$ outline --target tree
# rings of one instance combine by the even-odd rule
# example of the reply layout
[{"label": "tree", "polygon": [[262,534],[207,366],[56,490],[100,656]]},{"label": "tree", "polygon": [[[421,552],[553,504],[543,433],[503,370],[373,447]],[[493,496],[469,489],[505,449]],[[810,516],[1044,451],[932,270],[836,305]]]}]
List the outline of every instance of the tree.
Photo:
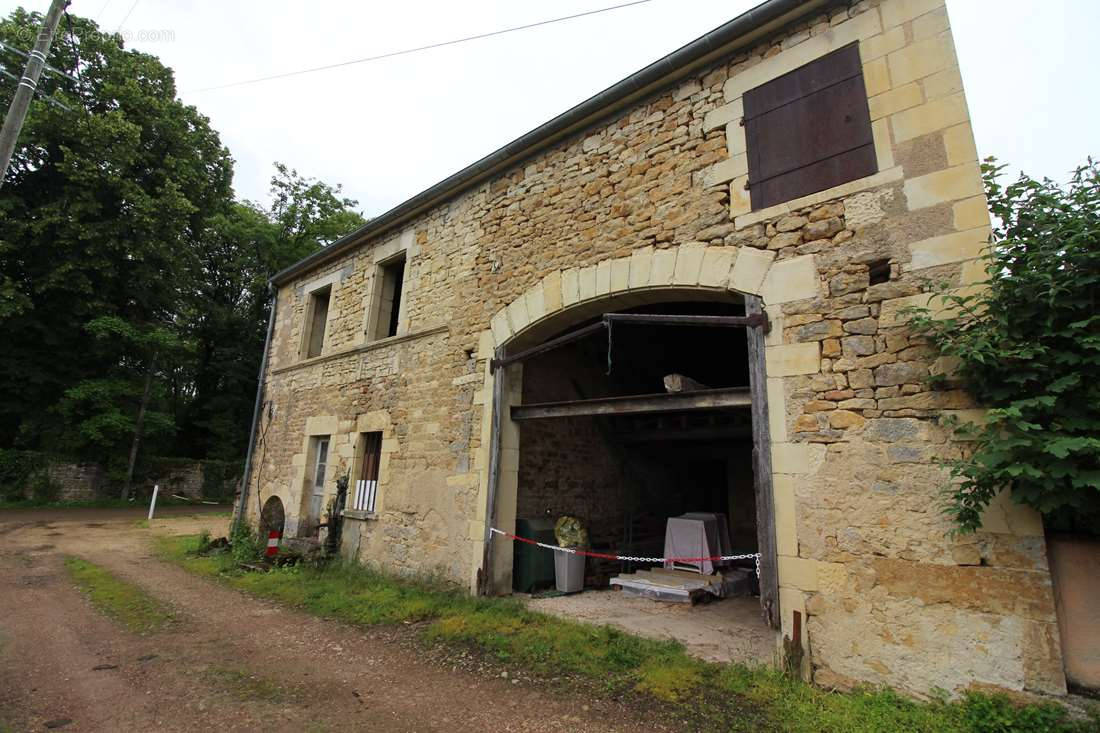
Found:
[{"label": "tree", "polygon": [[176,428],[169,413],[152,409],[151,405],[164,400],[153,401],[158,365],[180,360],[188,352],[188,345],[180,340],[172,326],[139,326],[115,316],[104,316],[87,323],[86,330],[108,349],[104,364],[112,366],[104,374],[85,379],[67,390],[57,408],[78,431],[84,443],[117,455],[122,444],[130,442],[121,497],[128,500],[141,441],[146,435],[171,436]]},{"label": "tree", "polygon": [[1048,526],[1097,530],[1100,518],[1100,166],[1091,160],[1063,187],[1048,179],[1038,181],[1024,175],[1006,187],[997,182],[1000,169],[990,160],[983,168],[987,196],[996,224],[986,259],[988,287],[967,296],[944,292],[945,312],[916,309],[911,324],[943,354],[959,361],[956,378],[989,410],[983,424],[956,424],[959,436],[973,441],[970,455],[948,463],[955,481],[948,489],[948,510],[964,533],[980,528],[982,511],[999,491],[1009,487],[1013,501],[1034,507],[1046,516]]},{"label": "tree", "polygon": [[257,377],[266,331],[270,296],[267,283],[271,276],[366,222],[353,208],[357,202],[340,196],[340,188],[301,176],[278,162],[271,182],[272,206],[266,210],[254,203],[237,203],[225,212],[212,217],[193,248],[202,274],[191,297],[184,325],[189,337],[196,345],[196,361],[193,375],[194,397],[181,420],[183,446],[192,455],[233,459],[246,451]]},{"label": "tree", "polygon": [[[73,33],[57,37],[49,64],[73,72],[76,80],[53,74],[44,75],[40,90],[62,102],[72,111],[34,102],[0,196],[0,324],[7,342],[0,354],[0,445],[57,450],[113,465],[128,486],[143,443],[155,452],[194,457],[241,458],[246,447],[269,307],[267,281],[276,272],[365,223],[341,190],[276,163],[270,208],[234,200],[231,184],[233,162],[206,118],[177,99],[173,73],[154,57],[124,49],[120,38],[100,33],[93,21],[73,16]],[[19,9],[0,22],[0,39],[15,47],[37,27],[38,17]],[[6,105],[12,89],[0,83],[0,107]],[[0,60],[10,67],[17,57],[0,49]]]},{"label": "tree", "polygon": [[[176,99],[173,73],[152,56],[123,49],[119,38],[101,34],[91,20],[73,17],[74,33],[58,39],[49,63],[79,73],[78,83],[52,73],[43,77],[42,91],[63,100],[72,112],[35,102],[29,114],[0,198],[0,321],[9,347],[0,352],[0,443],[39,447],[57,444],[85,452],[101,448],[99,440],[87,440],[86,422],[70,423],[61,403],[69,390],[142,360],[142,354],[126,351],[136,341],[104,342],[89,325],[103,317],[116,318],[138,332],[152,332],[175,323],[178,300],[192,278],[190,245],[211,216],[229,206],[232,160],[204,116]],[[19,8],[0,24],[0,37],[14,47],[39,20]],[[0,106],[7,106],[11,88],[0,90]]]}]

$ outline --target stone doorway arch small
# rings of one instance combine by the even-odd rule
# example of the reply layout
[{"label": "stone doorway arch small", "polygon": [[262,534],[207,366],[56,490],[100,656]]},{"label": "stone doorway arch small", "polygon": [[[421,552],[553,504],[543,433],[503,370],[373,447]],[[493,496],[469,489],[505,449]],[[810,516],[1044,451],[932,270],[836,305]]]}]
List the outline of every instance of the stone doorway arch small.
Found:
[{"label": "stone doorway arch small", "polygon": [[266,539],[271,531],[276,531],[281,537],[285,527],[285,512],[283,503],[278,496],[271,496],[264,503],[261,511],[260,520],[260,533],[261,539]]}]

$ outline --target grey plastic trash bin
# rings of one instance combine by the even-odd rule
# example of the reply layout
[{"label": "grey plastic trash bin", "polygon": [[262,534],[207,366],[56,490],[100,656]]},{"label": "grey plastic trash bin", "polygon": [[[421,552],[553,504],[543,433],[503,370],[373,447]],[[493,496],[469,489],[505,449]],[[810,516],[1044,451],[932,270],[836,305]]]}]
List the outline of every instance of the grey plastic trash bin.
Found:
[{"label": "grey plastic trash bin", "polygon": [[585,556],[571,553],[555,552],[555,583],[557,591],[565,593],[574,593],[582,591],[584,586]]}]

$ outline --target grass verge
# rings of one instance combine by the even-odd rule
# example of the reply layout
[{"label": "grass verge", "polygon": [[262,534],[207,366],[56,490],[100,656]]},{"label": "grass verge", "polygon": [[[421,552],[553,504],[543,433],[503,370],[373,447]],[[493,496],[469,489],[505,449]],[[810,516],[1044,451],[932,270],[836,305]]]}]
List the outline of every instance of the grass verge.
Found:
[{"label": "grass verge", "polygon": [[[31,499],[7,500],[0,500],[0,510],[29,509],[56,508],[122,508],[141,507],[147,510],[149,503],[148,496],[139,499],[125,500],[112,498],[108,499],[61,501],[51,501]],[[174,506],[211,506],[197,504],[197,502],[158,496],[157,507]],[[225,503],[226,514],[231,513],[231,505]]]},{"label": "grass verge", "polygon": [[914,702],[887,690],[864,689],[849,693],[828,692],[785,677],[773,669],[705,663],[688,655],[680,644],[645,639],[607,627],[580,624],[529,611],[517,600],[476,598],[456,590],[440,590],[437,583],[393,578],[358,565],[335,565],[322,569],[295,567],[262,574],[239,572],[229,555],[198,556],[196,537],[158,537],[159,556],[196,573],[217,579],[243,591],[356,625],[417,623],[424,641],[477,649],[506,664],[515,664],[545,679],[567,677],[603,687],[607,694],[639,693],[681,718],[690,718],[698,728],[710,730],[863,733],[890,731],[931,731],[953,733],[1075,733],[1096,730],[1100,716],[1091,722],[1071,721],[1059,705],[1017,706],[1003,696],[973,693],[956,702]]},{"label": "grass verge", "polygon": [[132,632],[145,633],[156,631],[173,619],[167,607],[140,588],[118,578],[102,567],[76,557],[68,556],[64,562],[70,576],[79,589],[85,593],[96,608]]}]

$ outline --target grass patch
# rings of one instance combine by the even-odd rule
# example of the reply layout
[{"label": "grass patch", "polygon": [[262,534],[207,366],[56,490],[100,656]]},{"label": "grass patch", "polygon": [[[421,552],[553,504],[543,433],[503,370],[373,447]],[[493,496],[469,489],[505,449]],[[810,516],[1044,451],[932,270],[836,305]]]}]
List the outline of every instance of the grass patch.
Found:
[{"label": "grass patch", "polygon": [[224,692],[240,702],[267,702],[276,703],[285,701],[290,697],[283,688],[273,681],[241,669],[231,668],[213,668],[205,671],[203,675],[207,682],[220,691]]},{"label": "grass patch", "polygon": [[140,588],[118,578],[102,567],[69,555],[64,562],[70,576],[79,589],[86,594],[95,607],[130,631],[138,633],[146,633],[158,630],[171,620],[172,616],[167,607]]},{"label": "grass patch", "polygon": [[[59,508],[123,508],[142,507],[148,510],[149,500],[147,496],[139,499],[129,500],[124,500],[116,498],[110,498],[91,500],[75,500],[71,501],[30,499],[0,500],[0,510],[24,509]],[[196,502],[160,496],[157,501],[157,507],[172,506],[197,506]],[[231,509],[226,510],[224,516],[231,515]],[[210,514],[202,516],[223,516],[220,514]]]},{"label": "grass patch", "polygon": [[1091,722],[1071,721],[1060,706],[1016,706],[1005,697],[974,693],[957,702],[916,703],[888,690],[861,690],[850,693],[830,693],[784,676],[774,669],[704,663],[688,655],[680,644],[645,639],[610,628],[576,623],[527,610],[518,600],[476,598],[458,590],[440,590],[438,583],[394,578],[358,565],[334,565],[323,569],[296,567],[264,573],[241,573],[230,555],[197,556],[197,537],[158,537],[160,556],[198,574],[216,578],[243,591],[357,625],[416,623],[426,641],[480,650],[502,662],[519,666],[545,678],[568,677],[603,687],[610,695],[633,691],[652,698],[658,706],[694,721],[699,728],[721,730],[862,733],[897,731],[964,733],[1081,733],[1097,729],[1100,713]]}]

